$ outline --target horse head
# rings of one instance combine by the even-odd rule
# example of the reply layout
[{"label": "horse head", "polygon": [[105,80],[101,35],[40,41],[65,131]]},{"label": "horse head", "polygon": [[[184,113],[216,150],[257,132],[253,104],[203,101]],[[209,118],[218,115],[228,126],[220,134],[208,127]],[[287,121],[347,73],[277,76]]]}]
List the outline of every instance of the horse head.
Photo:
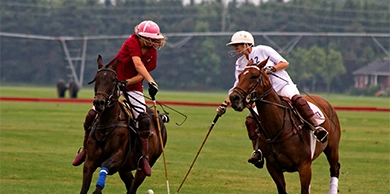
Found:
[{"label": "horse head", "polygon": [[238,78],[238,82],[236,86],[232,91],[229,96],[231,103],[232,108],[237,111],[243,111],[247,106],[251,106],[255,100],[260,99],[268,95],[271,90],[272,92],[272,86],[268,76],[262,69],[267,63],[270,57],[264,60],[258,64],[252,65],[248,65],[240,74]]},{"label": "horse head", "polygon": [[95,83],[95,87],[94,88],[95,94],[93,103],[95,107],[96,111],[100,113],[104,111],[106,107],[109,107],[113,105],[118,99],[120,95],[119,85],[118,84],[119,82],[117,78],[116,70],[118,63],[119,62],[115,61],[114,65],[107,64],[105,67],[102,63],[102,58],[99,54],[97,61],[98,66],[98,70],[96,74],[94,79]]}]

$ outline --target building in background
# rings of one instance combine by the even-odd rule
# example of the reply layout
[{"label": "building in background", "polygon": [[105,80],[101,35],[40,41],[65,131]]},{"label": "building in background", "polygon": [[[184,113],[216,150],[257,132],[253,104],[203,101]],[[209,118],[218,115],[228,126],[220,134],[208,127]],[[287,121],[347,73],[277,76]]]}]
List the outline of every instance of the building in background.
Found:
[{"label": "building in background", "polygon": [[355,88],[364,89],[365,89],[371,86],[379,86],[380,90],[383,91],[390,91],[390,58],[383,58],[385,59],[375,61],[370,63],[367,65],[353,72],[355,83]]}]

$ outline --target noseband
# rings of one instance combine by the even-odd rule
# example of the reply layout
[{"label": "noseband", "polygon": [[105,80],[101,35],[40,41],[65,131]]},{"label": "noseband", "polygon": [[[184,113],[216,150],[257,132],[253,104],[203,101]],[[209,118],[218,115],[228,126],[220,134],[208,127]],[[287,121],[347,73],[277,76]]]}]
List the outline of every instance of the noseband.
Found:
[{"label": "noseband", "polygon": [[273,88],[271,87],[266,91],[264,92],[259,96],[256,90],[256,88],[260,85],[262,85],[265,89],[267,86],[268,85],[264,83],[263,76],[262,72],[260,68],[256,66],[249,66],[245,68],[243,72],[247,69],[252,68],[253,68],[257,69],[260,73],[255,83],[252,84],[247,91],[246,91],[241,88],[237,87],[233,88],[233,92],[235,92],[239,94],[246,102],[249,105],[253,103],[253,102],[257,100],[262,99],[268,95],[271,92]]},{"label": "noseband", "polygon": [[[115,77],[115,81],[111,90],[110,93],[107,93],[103,91],[96,91],[95,93],[95,97],[99,95],[101,95],[107,99],[106,104],[105,102],[105,107],[110,107],[118,100],[119,96],[117,91],[119,90],[119,82],[117,78],[117,74],[116,74],[115,70],[108,68],[98,69],[96,76],[97,75],[101,72],[106,71],[113,73],[114,73]],[[90,84],[96,81],[96,77],[95,75],[95,79],[88,83],[89,84]],[[116,96],[114,95],[117,94]]]}]

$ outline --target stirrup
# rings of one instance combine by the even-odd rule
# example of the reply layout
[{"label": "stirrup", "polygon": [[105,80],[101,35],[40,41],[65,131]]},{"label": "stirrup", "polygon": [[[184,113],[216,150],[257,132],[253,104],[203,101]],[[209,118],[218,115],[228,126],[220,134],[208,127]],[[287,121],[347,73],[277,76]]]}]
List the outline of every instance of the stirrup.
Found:
[{"label": "stirrup", "polygon": [[263,168],[264,164],[263,154],[261,150],[259,149],[252,151],[251,157],[248,160],[249,163],[251,163],[258,168]]},{"label": "stirrup", "polygon": [[84,146],[81,146],[77,152],[78,155],[84,148]]},{"label": "stirrup", "polygon": [[320,126],[316,126],[318,127],[315,127],[314,135],[316,136],[317,140],[321,142],[321,143],[325,143],[327,141],[328,131],[322,127]]},{"label": "stirrup", "polygon": [[140,164],[143,158],[146,158],[149,163],[149,157],[145,156],[142,156],[138,159],[137,164],[137,170],[142,170],[141,165]]}]

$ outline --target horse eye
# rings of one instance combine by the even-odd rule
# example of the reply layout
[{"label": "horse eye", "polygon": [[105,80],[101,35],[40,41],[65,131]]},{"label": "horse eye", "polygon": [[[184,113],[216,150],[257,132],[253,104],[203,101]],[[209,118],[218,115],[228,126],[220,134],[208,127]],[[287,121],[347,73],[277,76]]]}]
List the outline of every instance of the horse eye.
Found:
[{"label": "horse eye", "polygon": [[252,80],[259,78],[258,77],[258,75],[253,75],[249,78]]}]

